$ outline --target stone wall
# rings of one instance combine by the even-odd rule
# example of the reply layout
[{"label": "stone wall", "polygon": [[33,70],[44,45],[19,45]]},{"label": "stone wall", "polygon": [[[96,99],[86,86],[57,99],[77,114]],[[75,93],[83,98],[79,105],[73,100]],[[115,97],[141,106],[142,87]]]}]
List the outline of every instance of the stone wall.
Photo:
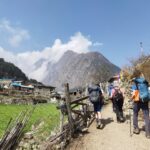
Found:
[{"label": "stone wall", "polygon": [[34,90],[34,96],[39,96],[39,95],[43,97],[47,97],[50,98],[51,94],[53,91],[52,89],[46,88],[41,88],[35,87]]},{"label": "stone wall", "polygon": [[40,150],[40,148],[39,144],[35,138],[34,137],[32,132],[29,132],[25,134],[18,146],[16,150]]},{"label": "stone wall", "polygon": [[45,103],[54,102],[58,101],[54,98],[51,98],[51,97],[53,90],[52,90],[48,88],[35,88],[34,92],[32,93],[27,93],[23,91],[17,90],[10,90],[4,91],[0,93],[0,103],[7,104],[30,104]]}]

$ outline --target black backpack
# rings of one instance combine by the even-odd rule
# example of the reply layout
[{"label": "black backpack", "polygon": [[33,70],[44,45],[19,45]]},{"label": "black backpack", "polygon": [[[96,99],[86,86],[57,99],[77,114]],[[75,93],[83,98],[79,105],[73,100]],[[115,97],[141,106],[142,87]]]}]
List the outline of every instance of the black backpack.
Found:
[{"label": "black backpack", "polygon": [[92,103],[100,102],[101,95],[102,95],[100,87],[96,85],[93,85],[89,87],[88,90],[89,94],[89,98]]},{"label": "black backpack", "polygon": [[114,100],[119,101],[123,100],[123,95],[121,91],[116,89],[115,90],[113,97]]}]

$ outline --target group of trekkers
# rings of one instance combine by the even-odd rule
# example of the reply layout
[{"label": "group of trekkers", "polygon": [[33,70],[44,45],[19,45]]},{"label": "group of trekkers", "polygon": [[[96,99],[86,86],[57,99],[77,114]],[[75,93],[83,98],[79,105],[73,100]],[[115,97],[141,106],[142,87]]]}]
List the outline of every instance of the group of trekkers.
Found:
[{"label": "group of trekkers", "polygon": [[[145,134],[146,138],[150,139],[150,125],[149,108],[150,94],[148,82],[145,79],[142,74],[139,70],[135,69],[131,81],[131,96],[129,102],[132,102],[133,114],[133,133],[135,134],[139,134],[140,132],[140,130],[138,124],[138,114],[140,109],[142,109],[144,118],[145,126]],[[88,86],[88,90],[89,98],[93,105],[95,114],[96,122],[96,127],[100,129],[101,129],[103,125],[102,122],[102,118],[101,111],[104,103],[104,99],[103,92],[99,84],[91,84]],[[116,115],[116,119],[118,123],[123,123],[125,120],[125,118],[123,114],[124,94],[121,90],[120,87],[120,85],[114,84],[116,85],[111,84],[109,87],[109,98],[112,102],[112,107],[113,111]]]}]

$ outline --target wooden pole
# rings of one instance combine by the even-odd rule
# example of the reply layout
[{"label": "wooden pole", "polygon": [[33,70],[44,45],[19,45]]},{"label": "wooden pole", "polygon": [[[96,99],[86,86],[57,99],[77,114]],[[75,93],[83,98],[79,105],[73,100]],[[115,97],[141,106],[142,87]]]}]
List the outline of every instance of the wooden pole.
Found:
[{"label": "wooden pole", "polygon": [[60,132],[63,132],[64,119],[64,115],[61,111],[60,113]]},{"label": "wooden pole", "polygon": [[86,97],[79,98],[71,102],[71,104],[75,104],[89,98],[89,96],[84,96]]},{"label": "wooden pole", "polygon": [[71,100],[69,92],[69,84],[67,83],[63,86],[65,86],[65,92],[66,102],[65,100],[68,114],[68,122],[69,122],[71,137],[73,135],[74,131],[74,125],[72,116],[71,111],[71,104],[70,106]]}]

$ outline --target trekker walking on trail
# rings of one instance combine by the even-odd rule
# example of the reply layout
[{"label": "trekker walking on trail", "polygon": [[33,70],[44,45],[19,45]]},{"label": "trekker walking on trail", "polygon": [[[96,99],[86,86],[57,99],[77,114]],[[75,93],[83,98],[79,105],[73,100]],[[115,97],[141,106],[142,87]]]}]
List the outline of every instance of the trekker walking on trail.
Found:
[{"label": "trekker walking on trail", "polygon": [[124,122],[123,111],[122,107],[123,108],[124,99],[123,94],[119,87],[119,85],[115,85],[111,92],[111,94],[110,98],[112,101],[114,111],[116,114],[116,118],[118,123],[123,122]]},{"label": "trekker walking on trail", "polygon": [[112,89],[113,91],[114,87],[112,83],[108,86],[108,92],[109,90],[108,97],[111,99],[112,103],[112,107],[114,114],[115,112],[115,108],[114,103],[111,97]]},{"label": "trekker walking on trail", "polygon": [[88,90],[90,102],[93,104],[94,110],[96,121],[96,126],[97,128],[101,128],[102,126],[102,121],[101,123],[102,118],[101,111],[103,104],[103,95],[101,90],[99,84],[93,84],[92,82],[92,84],[88,86]]},{"label": "trekker walking on trail", "polygon": [[133,77],[132,81],[133,83],[132,88],[133,92],[132,90],[132,95],[131,99],[133,100],[133,127],[134,125],[133,133],[135,134],[139,134],[140,132],[140,130],[138,124],[138,113],[140,109],[142,109],[144,117],[145,125],[145,129],[146,135],[145,133],[146,138],[149,138],[150,140],[150,125],[149,112],[148,103],[150,99],[149,93],[148,90],[148,83],[144,78],[140,70],[135,69],[134,73],[133,74],[134,79]]}]

